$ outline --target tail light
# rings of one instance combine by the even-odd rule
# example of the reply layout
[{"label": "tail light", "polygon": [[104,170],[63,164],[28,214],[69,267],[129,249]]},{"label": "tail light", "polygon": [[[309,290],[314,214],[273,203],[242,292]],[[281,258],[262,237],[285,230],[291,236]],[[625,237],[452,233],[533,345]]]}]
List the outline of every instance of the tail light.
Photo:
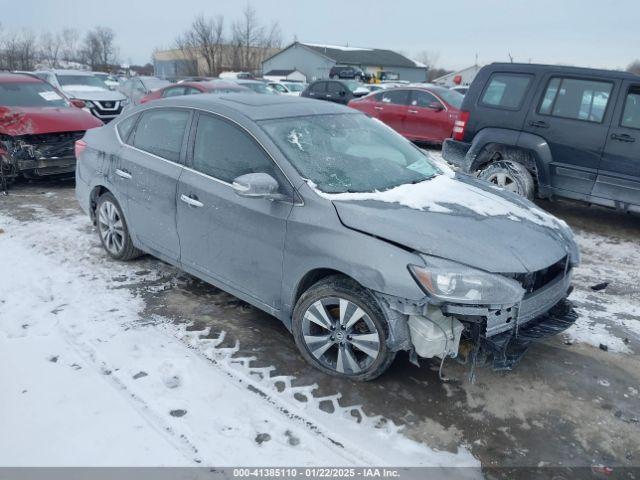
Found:
[{"label": "tail light", "polygon": [[470,116],[470,112],[466,111],[460,111],[457,119],[454,124],[453,133],[453,139],[457,141],[463,141],[466,127]]},{"label": "tail light", "polygon": [[75,143],[75,155],[76,159],[79,159],[81,155],[86,148],[87,147],[87,143],[85,141],[81,140],[77,140]]}]

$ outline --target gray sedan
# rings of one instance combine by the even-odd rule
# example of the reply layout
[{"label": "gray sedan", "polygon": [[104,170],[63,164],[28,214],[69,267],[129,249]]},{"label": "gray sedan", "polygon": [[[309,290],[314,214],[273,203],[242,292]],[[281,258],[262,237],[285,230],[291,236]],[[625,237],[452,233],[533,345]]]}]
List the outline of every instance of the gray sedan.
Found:
[{"label": "gray sedan", "polygon": [[234,94],[217,96],[203,95],[165,99],[135,109],[111,124],[88,132],[77,144],[76,196],[97,227],[104,248],[113,259],[130,260],[147,252],[227,291],[280,319],[291,331],[303,357],[325,373],[357,380],[371,380],[386,370],[399,350],[407,350],[412,358],[449,358],[469,350],[471,362],[492,357],[494,368],[511,369],[533,340],[561,331],[576,319],[569,301],[571,271],[580,259],[570,228],[523,198],[467,177],[460,177],[381,123],[349,108],[330,103],[282,96]]}]

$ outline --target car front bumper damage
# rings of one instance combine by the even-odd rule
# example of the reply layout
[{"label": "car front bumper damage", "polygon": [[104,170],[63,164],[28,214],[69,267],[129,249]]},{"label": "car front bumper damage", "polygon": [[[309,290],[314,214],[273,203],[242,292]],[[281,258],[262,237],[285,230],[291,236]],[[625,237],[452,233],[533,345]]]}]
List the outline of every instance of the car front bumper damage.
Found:
[{"label": "car front bumper damage", "polygon": [[0,175],[5,180],[21,175],[29,177],[36,177],[59,174],[74,173],[76,162],[74,151],[74,142],[83,136],[85,132],[64,132],[58,133],[12,136],[0,136]]},{"label": "car front bumper damage", "polygon": [[[568,271],[534,292],[527,295],[518,305],[462,305],[434,302],[428,296],[418,302],[378,293],[376,295],[389,322],[389,337],[387,342],[390,349],[411,351],[411,360],[417,364],[418,351],[425,350],[416,348],[409,323],[411,318],[422,318],[439,326],[435,331],[443,330],[448,336],[445,348],[437,354],[425,358],[437,357],[443,360],[447,357],[460,357],[463,362],[471,365],[470,378],[474,378],[475,366],[492,365],[493,369],[499,371],[513,369],[533,343],[562,332],[574,324],[578,317],[571,302],[567,298],[571,292],[571,275]],[[464,327],[460,338],[456,338],[454,333],[459,321]],[[457,346],[460,342],[459,351],[451,351],[451,345]],[[448,319],[450,323],[443,323],[443,319]]]}]

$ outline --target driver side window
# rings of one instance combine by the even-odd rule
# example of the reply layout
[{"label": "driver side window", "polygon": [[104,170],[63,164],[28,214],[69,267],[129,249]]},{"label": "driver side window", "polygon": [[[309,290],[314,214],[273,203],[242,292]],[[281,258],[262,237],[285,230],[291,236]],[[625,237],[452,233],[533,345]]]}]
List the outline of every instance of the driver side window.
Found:
[{"label": "driver side window", "polygon": [[274,177],[282,184],[280,177],[273,162],[250,135],[235,125],[223,119],[204,114],[199,117],[193,152],[192,166],[195,170],[228,183],[232,183],[234,179],[242,175],[252,173],[266,173]]}]

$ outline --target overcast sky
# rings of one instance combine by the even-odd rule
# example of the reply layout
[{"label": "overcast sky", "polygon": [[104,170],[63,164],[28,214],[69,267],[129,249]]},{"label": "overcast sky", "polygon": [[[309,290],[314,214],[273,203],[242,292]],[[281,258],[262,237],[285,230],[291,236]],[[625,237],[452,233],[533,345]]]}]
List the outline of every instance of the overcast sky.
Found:
[{"label": "overcast sky", "polygon": [[[281,26],[284,44],[290,43],[295,36],[303,42],[397,49],[410,56],[425,49],[439,54],[437,66],[454,69],[473,64],[477,53],[480,64],[508,60],[509,53],[517,61],[613,68],[624,67],[640,55],[640,0],[535,0],[531,1],[467,0],[446,1],[402,0],[253,0],[252,4],[265,24],[275,19]],[[31,29],[35,32],[60,29],[67,26],[83,30],[99,25],[110,26],[116,33],[121,62],[145,63],[150,60],[154,47],[167,47],[197,14],[224,15],[229,24],[239,16],[246,3],[242,0],[17,0],[0,0],[0,21],[5,30]]]}]

